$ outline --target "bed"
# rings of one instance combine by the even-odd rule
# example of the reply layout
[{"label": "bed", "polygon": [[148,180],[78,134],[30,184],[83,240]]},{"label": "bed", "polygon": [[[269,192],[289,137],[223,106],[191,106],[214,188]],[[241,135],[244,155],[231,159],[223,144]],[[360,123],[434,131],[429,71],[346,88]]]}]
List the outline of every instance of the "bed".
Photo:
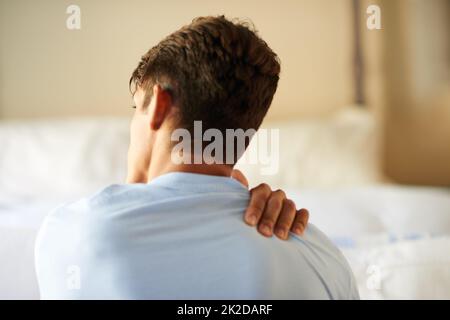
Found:
[{"label": "bed", "polygon": [[[348,107],[326,118],[270,123],[265,127],[280,129],[280,146],[279,169],[275,176],[263,176],[258,165],[240,163],[239,167],[245,172],[252,185],[262,181],[284,189],[299,206],[308,208],[311,213],[311,222],[321,228],[343,252],[353,269],[362,299],[450,299],[450,190],[445,188],[396,185],[382,175],[379,162],[380,156],[374,119],[368,111],[360,108]],[[2,150],[0,157],[0,299],[39,299],[33,265],[33,249],[36,232],[45,214],[53,207],[91,193],[106,185],[124,181],[125,175],[129,118],[78,118],[28,121],[7,121],[0,123],[0,143]]]}]

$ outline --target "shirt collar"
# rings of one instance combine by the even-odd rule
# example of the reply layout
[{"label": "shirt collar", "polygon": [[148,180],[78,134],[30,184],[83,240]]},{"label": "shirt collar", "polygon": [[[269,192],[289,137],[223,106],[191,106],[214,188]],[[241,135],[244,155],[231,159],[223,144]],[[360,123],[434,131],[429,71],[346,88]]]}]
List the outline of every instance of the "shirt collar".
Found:
[{"label": "shirt collar", "polygon": [[247,188],[235,179],[229,177],[201,174],[182,172],[170,172],[157,177],[150,181],[149,185],[166,187],[176,189],[182,189],[191,190],[194,192],[240,192],[247,191]]}]

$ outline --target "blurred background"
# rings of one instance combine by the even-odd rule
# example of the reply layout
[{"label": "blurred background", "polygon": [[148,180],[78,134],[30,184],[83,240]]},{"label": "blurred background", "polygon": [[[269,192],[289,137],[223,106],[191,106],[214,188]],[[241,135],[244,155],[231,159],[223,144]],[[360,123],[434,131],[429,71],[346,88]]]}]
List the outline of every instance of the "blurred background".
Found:
[{"label": "blurred background", "polygon": [[[128,80],[141,55],[167,35],[198,16],[223,14],[253,22],[260,35],[281,58],[282,68],[279,88],[263,126],[280,129],[281,136],[278,175],[262,176],[257,166],[240,165],[253,185],[261,181],[285,189],[298,205],[311,209],[311,219],[341,247],[353,267],[362,297],[370,299],[425,298],[450,298],[450,52],[450,0],[288,0],[277,3],[261,0],[223,2],[200,0],[185,1],[49,0],[0,0],[0,257],[0,298],[38,298],[34,276],[32,251],[35,233],[44,215],[61,202],[74,200],[110,183],[122,183],[125,177],[129,121],[133,112]],[[73,4],[79,7],[80,29],[69,29],[67,24],[75,12],[67,9]],[[370,28],[377,17],[381,28]]]}]

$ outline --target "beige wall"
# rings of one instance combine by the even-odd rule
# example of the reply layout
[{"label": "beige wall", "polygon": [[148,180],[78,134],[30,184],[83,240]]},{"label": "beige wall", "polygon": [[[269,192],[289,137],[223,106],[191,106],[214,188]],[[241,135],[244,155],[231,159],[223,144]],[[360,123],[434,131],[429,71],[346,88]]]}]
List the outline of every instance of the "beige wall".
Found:
[{"label": "beige wall", "polygon": [[398,182],[416,184],[445,185],[450,186],[450,2],[446,0],[438,0],[422,1],[418,0],[402,1],[393,1],[386,0],[382,2],[384,9],[384,28],[389,31],[384,34],[383,52],[384,88],[386,103],[384,107],[384,166],[387,174]]},{"label": "beige wall", "polygon": [[[352,103],[354,94],[352,59],[352,0],[284,0],[279,2],[250,0],[211,1],[203,0],[180,1],[118,0],[79,0],[75,1],[31,0],[0,0],[0,119],[40,117],[106,115],[131,115],[130,101],[127,85],[130,74],[142,54],[166,35],[197,16],[223,14],[229,17],[251,18],[261,35],[279,55],[282,61],[282,71],[280,85],[269,115],[269,119],[292,118],[313,115],[324,115]],[[446,0],[361,0],[361,26],[364,62],[364,88],[367,107],[375,113],[379,121],[385,172],[397,182],[419,184],[450,185],[450,2]],[[370,30],[365,29],[366,7],[374,3],[380,5],[382,14],[382,30]],[[81,7],[82,30],[72,32],[66,28],[66,7],[74,3]]]},{"label": "beige wall", "polygon": [[[14,1],[0,0],[0,118],[37,117],[82,115],[129,115],[131,102],[128,91],[127,84],[131,72],[144,52],[166,35],[197,16],[223,13],[230,17],[251,18],[262,36],[280,56],[282,61],[282,71],[280,85],[270,113],[271,118],[284,118],[303,115],[321,115],[351,103],[353,95],[351,58],[351,0],[332,1],[326,0],[284,0],[280,2],[255,0],[208,1],[204,0],[182,1],[155,1],[133,0],[129,1],[97,0],[58,1],[50,0],[20,0]],[[78,31],[71,31],[66,28],[66,7],[74,3],[81,7],[82,28]]]}]

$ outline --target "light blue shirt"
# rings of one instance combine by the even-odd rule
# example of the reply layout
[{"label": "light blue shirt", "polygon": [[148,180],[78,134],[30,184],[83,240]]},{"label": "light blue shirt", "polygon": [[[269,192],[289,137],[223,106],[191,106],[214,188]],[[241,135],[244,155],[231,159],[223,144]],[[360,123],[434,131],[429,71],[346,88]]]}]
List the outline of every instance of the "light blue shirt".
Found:
[{"label": "light blue shirt", "polygon": [[42,299],[268,299],[355,299],[359,298],[352,273],[344,257],[325,235],[312,225],[308,225],[304,236],[300,237],[292,234],[287,242],[274,237],[266,238],[243,222],[243,214],[249,202],[249,191],[232,178],[185,173],[169,173],[156,178],[149,184],[111,185],[95,195],[57,208],[47,216],[41,228],[37,239],[35,253],[36,270]]}]

